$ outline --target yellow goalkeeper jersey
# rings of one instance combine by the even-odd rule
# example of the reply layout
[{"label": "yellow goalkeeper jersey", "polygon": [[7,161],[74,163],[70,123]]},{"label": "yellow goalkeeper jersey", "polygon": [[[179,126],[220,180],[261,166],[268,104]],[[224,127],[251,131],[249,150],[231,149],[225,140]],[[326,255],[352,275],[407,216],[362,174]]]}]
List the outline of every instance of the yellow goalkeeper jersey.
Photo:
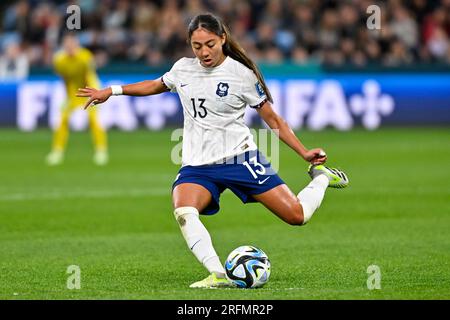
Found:
[{"label": "yellow goalkeeper jersey", "polygon": [[96,73],[93,55],[87,48],[81,48],[72,56],[68,55],[66,52],[62,51],[56,53],[53,61],[55,72],[63,78],[65,84],[67,96],[67,101],[70,107],[82,106],[86,101],[86,98],[75,97],[78,89],[79,88],[83,88],[87,86],[95,88],[99,88],[99,80]]}]

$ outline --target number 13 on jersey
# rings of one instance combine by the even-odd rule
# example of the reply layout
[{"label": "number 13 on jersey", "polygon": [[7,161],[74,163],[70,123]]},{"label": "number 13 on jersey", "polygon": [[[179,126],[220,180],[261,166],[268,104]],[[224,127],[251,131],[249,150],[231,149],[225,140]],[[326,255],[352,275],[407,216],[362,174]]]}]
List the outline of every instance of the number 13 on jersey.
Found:
[{"label": "number 13 on jersey", "polygon": [[254,167],[255,167],[258,169],[254,170],[253,169],[247,161],[245,161],[244,160],[243,165],[246,166],[249,171],[255,179],[258,179],[258,173],[259,175],[263,175],[266,173],[266,169],[265,168],[262,164],[257,161],[257,157],[255,156],[251,158],[250,159],[250,163],[252,163]]},{"label": "number 13 on jersey", "polygon": [[197,115],[201,118],[205,118],[207,114],[207,109],[203,105],[206,100],[207,99],[200,98],[196,99],[199,101],[198,109],[200,109],[201,110],[197,111],[196,100],[195,98],[191,98],[194,114],[194,119],[195,117],[196,119]]}]

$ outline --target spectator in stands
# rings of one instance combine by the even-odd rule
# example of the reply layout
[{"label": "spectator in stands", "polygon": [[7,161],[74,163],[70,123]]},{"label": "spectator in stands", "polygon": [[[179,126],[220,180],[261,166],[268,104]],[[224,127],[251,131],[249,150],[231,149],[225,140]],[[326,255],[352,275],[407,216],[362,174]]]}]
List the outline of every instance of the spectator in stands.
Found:
[{"label": "spectator in stands", "polygon": [[0,80],[22,80],[27,78],[29,71],[29,66],[28,59],[21,49],[19,44],[13,42],[7,45],[4,55],[0,56]]},{"label": "spectator in stands", "polygon": [[443,28],[437,27],[433,31],[427,43],[427,48],[431,54],[433,58],[444,61],[448,56],[448,50],[450,46],[448,36]]},{"label": "spectator in stands", "polygon": [[[234,0],[103,0],[97,1],[86,0],[75,3],[81,6],[82,18],[82,29],[79,33],[82,44],[92,50],[99,66],[118,61],[132,61],[157,66],[172,63],[181,56],[187,55],[184,38],[184,31],[189,20],[199,12],[210,11],[222,16],[240,42],[246,47],[249,54],[257,61],[274,62],[290,61],[302,64],[318,60],[329,65],[349,65],[364,66],[368,64],[394,65],[398,66],[412,63],[429,62],[448,63],[448,40],[450,36],[450,0],[429,1],[423,0],[391,0],[387,1],[353,0],[342,1],[332,0],[250,0],[246,1]],[[2,26],[0,33],[0,43],[10,36],[19,37],[32,66],[51,65],[51,57],[65,27],[66,8],[74,1],[49,0],[45,1],[20,0],[3,9]],[[378,5],[381,9],[381,30],[368,30],[366,24],[368,16],[366,10],[369,5]]]}]

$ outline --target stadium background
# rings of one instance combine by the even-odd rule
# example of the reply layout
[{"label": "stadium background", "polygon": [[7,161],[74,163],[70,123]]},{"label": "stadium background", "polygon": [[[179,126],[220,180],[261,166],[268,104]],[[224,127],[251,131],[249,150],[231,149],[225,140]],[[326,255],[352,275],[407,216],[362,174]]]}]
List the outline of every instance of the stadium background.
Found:
[{"label": "stadium background", "polygon": [[[362,299],[449,298],[450,286],[449,261],[450,132],[450,1],[294,1],[232,1],[5,1],[0,4],[0,223],[0,299],[68,298],[225,299]],[[222,259],[235,247],[244,244],[258,245],[269,254],[273,264],[273,277],[266,287],[256,291],[196,292],[186,289],[189,283],[204,276],[204,271],[187,249],[171,214],[170,186],[179,166],[170,162],[172,149],[171,132],[182,125],[181,106],[173,93],[143,98],[115,97],[100,107],[101,122],[109,129],[111,163],[103,169],[93,166],[85,112],[78,112],[71,120],[72,129],[82,131],[71,135],[66,162],[61,167],[47,168],[44,159],[50,147],[51,129],[57,122],[60,103],[64,96],[62,85],[51,69],[51,58],[66,27],[67,8],[74,4],[81,8],[81,28],[77,33],[82,44],[93,51],[103,86],[160,77],[180,56],[193,56],[185,40],[187,21],[197,13],[209,11],[223,17],[235,37],[260,66],[274,95],[276,108],[307,146],[322,146],[329,153],[329,162],[348,171],[353,185],[347,190],[329,192],[323,206],[310,225],[301,229],[285,226],[258,204],[244,206],[229,193],[224,193],[220,215],[205,220]],[[306,165],[284,146],[280,147],[280,174],[295,192],[307,183]],[[367,290],[367,266],[378,265],[382,273],[382,290]],[[68,265],[80,265],[82,290],[69,290],[66,286]],[[368,30],[366,9],[374,4],[381,8],[381,30]],[[249,111],[245,119],[253,129],[262,126],[256,115]]]}]

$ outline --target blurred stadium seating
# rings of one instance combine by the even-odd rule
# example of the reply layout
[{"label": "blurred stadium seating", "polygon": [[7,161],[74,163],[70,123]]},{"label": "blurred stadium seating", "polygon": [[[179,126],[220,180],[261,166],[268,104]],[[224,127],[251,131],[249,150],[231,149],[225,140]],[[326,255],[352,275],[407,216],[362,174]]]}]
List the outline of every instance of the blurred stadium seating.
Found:
[{"label": "blurred stadium seating", "polygon": [[[233,35],[261,67],[275,101],[274,107],[288,122],[293,129],[307,128],[319,130],[330,126],[344,131],[360,125],[373,130],[383,125],[449,125],[450,118],[450,0],[398,0],[378,1],[356,0],[161,0],[157,1],[141,0],[83,0],[71,1],[49,0],[1,1],[0,8],[0,87],[0,126],[14,126],[29,131],[47,125],[54,128],[64,96],[60,81],[54,73],[51,66],[53,54],[57,51],[71,15],[67,8],[75,4],[80,8],[80,29],[75,31],[83,45],[94,52],[102,86],[134,82],[160,77],[181,56],[194,56],[186,41],[188,24],[191,18],[200,13],[211,12],[223,18],[230,28]],[[165,94],[146,98],[118,97],[107,102],[108,107],[101,110],[101,121],[106,128],[116,127],[126,130],[132,130],[143,125],[156,131],[167,126],[180,126],[183,120],[181,106],[176,96]],[[373,4],[380,8],[380,28],[372,30],[368,27],[368,20],[371,15],[367,10]],[[246,124],[251,125],[262,125],[254,110],[246,112]],[[72,128],[83,130],[86,126],[86,120],[82,115],[73,119]]]},{"label": "blurred stadium seating", "polygon": [[[139,1],[119,0],[40,1],[23,0],[2,2],[0,45],[1,51],[5,57],[9,46],[19,45],[31,68],[50,66],[52,55],[58,47],[61,34],[65,29],[66,9],[70,4],[80,5],[82,24],[79,33],[82,44],[94,51],[99,68],[124,62],[150,66],[168,65],[182,56],[192,56],[191,50],[186,44],[186,30],[189,20],[200,12],[210,11],[223,18],[242,45],[258,63],[278,64],[285,62],[302,65],[310,63],[334,67],[351,66],[360,68],[374,65],[378,67],[415,66],[419,64],[438,64],[442,67],[450,65],[450,0],[435,1],[425,0],[404,1],[400,0],[378,1],[356,0],[343,1],[331,0],[180,0]],[[381,7],[382,28],[378,30],[367,30],[366,23],[368,16],[367,7],[373,3]]]}]

